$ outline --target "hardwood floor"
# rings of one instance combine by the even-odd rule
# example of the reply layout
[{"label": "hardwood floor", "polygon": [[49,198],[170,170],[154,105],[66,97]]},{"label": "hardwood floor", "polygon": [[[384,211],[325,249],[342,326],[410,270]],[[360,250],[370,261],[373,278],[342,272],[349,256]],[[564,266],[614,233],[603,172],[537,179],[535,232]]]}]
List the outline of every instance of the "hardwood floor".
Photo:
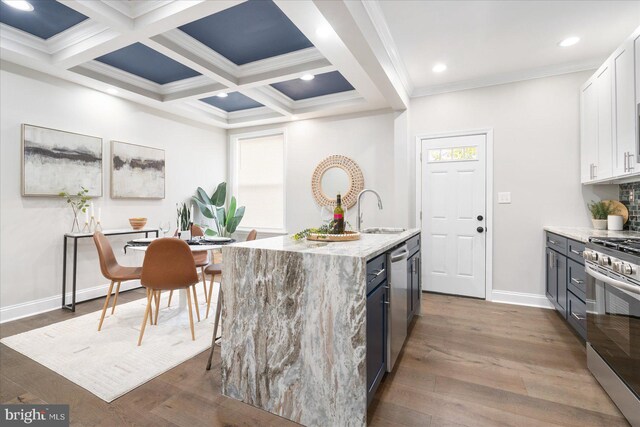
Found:
[{"label": "hardwood floor", "polygon": [[[545,425],[588,426],[624,426],[628,424],[587,369],[584,346],[554,311],[492,303],[470,299],[430,294],[423,294],[423,315],[414,324],[395,372],[385,378],[369,410],[369,424],[373,426],[538,426]],[[0,349],[0,403],[70,403],[72,426],[113,426],[128,425],[151,426],[286,426],[295,424],[260,410],[220,395],[220,361],[218,348],[211,372],[204,371],[208,352],[204,352],[109,404],[44,367],[1,344]],[[104,300],[95,300],[79,305],[76,313],[56,311],[5,324],[0,327],[0,336],[4,337],[98,310]],[[145,297],[141,289],[120,294],[121,302]]]}]

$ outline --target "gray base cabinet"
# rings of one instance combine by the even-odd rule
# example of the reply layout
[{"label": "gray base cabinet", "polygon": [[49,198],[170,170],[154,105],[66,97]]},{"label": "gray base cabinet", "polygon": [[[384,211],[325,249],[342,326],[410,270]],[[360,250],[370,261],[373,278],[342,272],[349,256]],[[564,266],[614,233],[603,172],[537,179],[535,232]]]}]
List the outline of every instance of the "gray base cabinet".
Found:
[{"label": "gray base cabinet", "polygon": [[546,232],[546,293],[547,297],[561,315],[576,331],[582,338],[586,340],[586,327],[585,280],[584,262],[582,256],[584,249],[584,244],[552,233]]}]

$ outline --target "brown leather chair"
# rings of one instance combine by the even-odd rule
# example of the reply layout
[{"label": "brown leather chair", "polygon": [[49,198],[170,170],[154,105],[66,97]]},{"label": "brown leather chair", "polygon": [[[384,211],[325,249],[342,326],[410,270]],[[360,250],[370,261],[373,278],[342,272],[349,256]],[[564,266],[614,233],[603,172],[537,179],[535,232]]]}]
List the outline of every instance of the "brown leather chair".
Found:
[{"label": "brown leather chair", "polygon": [[93,237],[97,250],[99,258],[101,271],[104,277],[111,281],[107,295],[104,304],[98,327],[99,332],[102,326],[111,295],[113,290],[114,283],[117,283],[111,314],[114,314],[115,309],[119,293],[121,282],[131,280],[136,280],[141,278],[141,267],[129,267],[119,265],[115,256],[112,248],[107,238],[100,232],[95,232]]},{"label": "brown leather chair", "polygon": [[[199,268],[202,276],[202,280],[205,298],[205,300],[208,300],[205,273],[205,267],[209,264],[208,257],[208,251],[195,251],[192,252],[197,269]],[[203,230],[197,225],[192,225],[191,237],[204,236]],[[197,300],[197,294],[194,286],[194,298],[196,301],[196,313],[199,322],[200,320],[200,315]],[[172,299],[173,292],[170,292],[169,297],[168,303],[167,307],[169,307]],[[178,230],[176,230],[173,237],[177,237],[178,233]]]},{"label": "brown leather chair", "polygon": [[185,289],[187,293],[189,317],[192,340],[195,340],[195,336],[191,302],[191,287],[199,282],[199,278],[192,253],[187,243],[176,238],[162,238],[153,241],[149,246],[146,252],[142,268],[141,283],[147,290],[147,304],[138,342],[138,347],[141,343],[147,321],[152,309],[152,298],[155,297],[156,311],[156,325],[158,315],[160,296],[161,291],[168,290]]},{"label": "brown leather chair", "polygon": [[[211,275],[211,277],[207,307],[206,318],[208,318],[214,280],[217,275],[220,275],[220,284],[218,297],[216,311],[216,317],[214,323],[214,329],[210,354],[206,370],[210,370],[215,343],[217,337],[217,333],[221,317],[221,310],[223,297],[222,282],[222,264],[216,263],[211,263],[205,269],[205,273]],[[245,241],[251,241],[257,239],[257,232],[255,229],[250,231]]]}]

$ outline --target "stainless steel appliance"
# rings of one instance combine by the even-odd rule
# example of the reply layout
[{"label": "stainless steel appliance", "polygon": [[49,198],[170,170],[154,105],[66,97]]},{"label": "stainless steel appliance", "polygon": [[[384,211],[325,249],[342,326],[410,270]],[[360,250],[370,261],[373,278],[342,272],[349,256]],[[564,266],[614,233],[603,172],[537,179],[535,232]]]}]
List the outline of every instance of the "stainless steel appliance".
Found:
[{"label": "stainless steel appliance", "polygon": [[396,249],[388,254],[388,265],[390,266],[388,278],[389,288],[389,300],[390,314],[388,318],[387,353],[387,372],[391,372],[405,340],[407,335],[407,301],[408,297],[407,274],[408,273],[407,264],[408,249],[406,244],[403,244]]},{"label": "stainless steel appliance", "polygon": [[587,359],[589,369],[607,392],[632,426],[640,426],[640,239],[610,238],[592,238],[583,253],[587,278]]}]

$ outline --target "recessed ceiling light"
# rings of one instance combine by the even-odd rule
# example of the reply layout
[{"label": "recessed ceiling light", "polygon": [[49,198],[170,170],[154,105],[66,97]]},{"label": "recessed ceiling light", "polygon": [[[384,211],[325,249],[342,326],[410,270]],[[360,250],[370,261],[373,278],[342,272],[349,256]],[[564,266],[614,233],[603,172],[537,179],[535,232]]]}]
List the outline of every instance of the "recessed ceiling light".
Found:
[{"label": "recessed ceiling light", "polygon": [[334,32],[331,26],[327,24],[320,26],[316,31],[316,35],[319,37],[324,38],[328,37]]},{"label": "recessed ceiling light", "polygon": [[22,11],[33,11],[34,7],[27,1],[23,0],[3,0],[1,1],[9,6]]},{"label": "recessed ceiling light", "polygon": [[110,95],[115,95],[119,93],[117,89],[111,87],[107,89],[107,93],[112,94]]},{"label": "recessed ceiling light", "polygon": [[299,78],[304,81],[310,81],[314,79],[315,77],[314,75],[310,74],[306,74]]},{"label": "recessed ceiling light", "polygon": [[446,65],[442,63],[439,63],[435,65],[434,66],[432,69],[433,72],[438,73],[444,72],[447,68],[447,66]]},{"label": "recessed ceiling light", "polygon": [[580,41],[580,38],[576,36],[574,36],[566,38],[558,43],[559,46],[562,47],[567,47],[572,46],[576,44]]},{"label": "recessed ceiling light", "polygon": [[216,96],[220,98],[225,98],[229,95],[228,94],[223,92],[216,95]]}]

